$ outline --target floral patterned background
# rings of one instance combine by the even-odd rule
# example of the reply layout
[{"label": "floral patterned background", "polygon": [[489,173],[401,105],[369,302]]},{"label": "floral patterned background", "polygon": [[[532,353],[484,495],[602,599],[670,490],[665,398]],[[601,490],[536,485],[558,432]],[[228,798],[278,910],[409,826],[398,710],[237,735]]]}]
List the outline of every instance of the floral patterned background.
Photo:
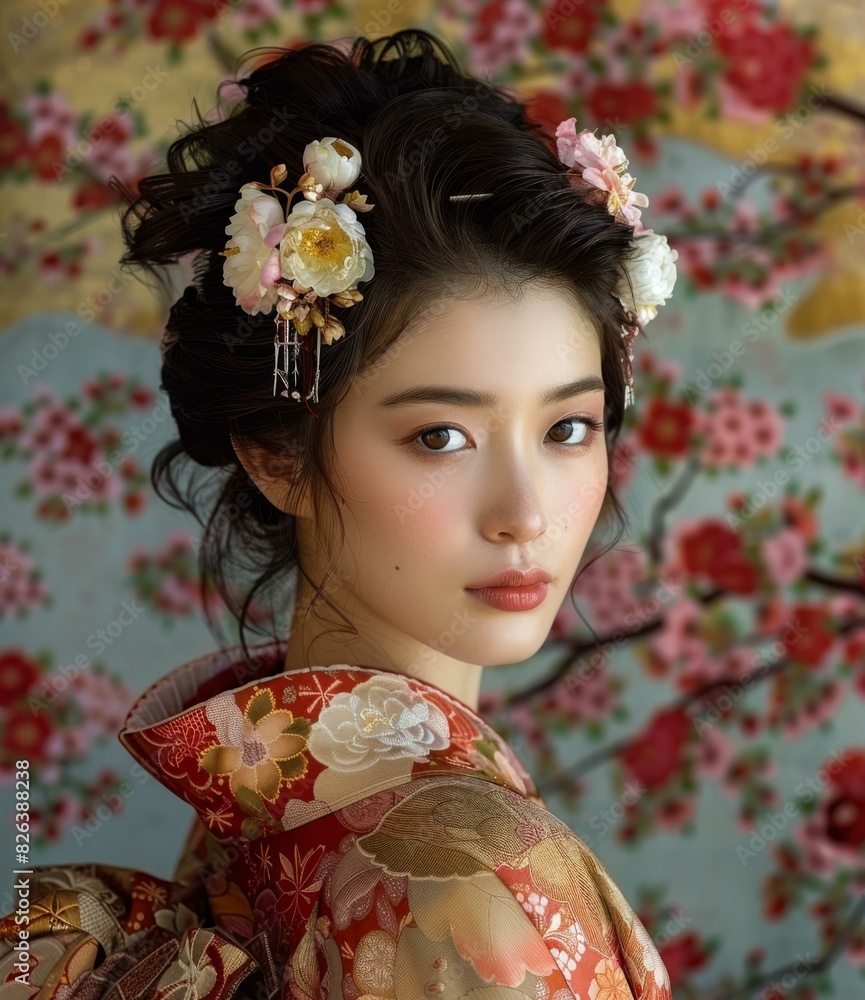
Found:
[{"label": "floral patterned background", "polygon": [[4,522],[0,529],[0,771],[4,910],[12,896],[11,764],[23,757],[33,762],[34,863],[99,860],[170,875],[190,818],[188,810],[150,778],[131,780],[133,763],[114,738],[133,696],[172,667],[213,647],[195,574],[197,526],[158,501],[148,485],[148,465],[173,428],[159,385],[157,343],[168,304],[117,268],[120,241],[111,175],[131,184],[154,169],[194,104],[218,118],[237,95],[229,85],[236,55],[257,44],[289,45],[424,25],[451,40],[469,69],[524,91],[537,118],[616,133],[651,204],[643,218],[679,250],[676,294],[637,344],[637,400],[612,467],[632,522],[626,539],[582,575],[575,591],[584,622],[565,604],[543,649],[529,663],[486,671],[481,711],[523,757],[551,808],[591,845],[634,905],[662,952],[678,998],[865,996],[865,115],[865,21],[860,0],[809,5],[805,0],[450,0],[446,3],[367,2],[349,7],[323,0],[16,0],[3,6],[5,98],[0,109],[2,396],[0,447]]}]

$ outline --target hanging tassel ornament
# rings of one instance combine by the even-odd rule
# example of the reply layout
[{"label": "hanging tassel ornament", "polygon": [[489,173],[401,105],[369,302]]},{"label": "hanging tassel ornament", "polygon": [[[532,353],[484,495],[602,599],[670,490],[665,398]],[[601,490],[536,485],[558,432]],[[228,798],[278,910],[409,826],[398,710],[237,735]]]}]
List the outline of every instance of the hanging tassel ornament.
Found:
[{"label": "hanging tassel ornament", "polygon": [[[292,399],[297,402],[318,403],[320,369],[321,329],[316,327],[316,343],[314,351],[314,363],[312,359],[313,351],[309,337],[301,338],[294,324],[282,317],[278,317],[275,324],[276,328],[274,340],[274,375],[273,396],[277,395],[278,380],[285,386],[278,394]],[[282,365],[280,365],[280,348],[282,352]]]}]

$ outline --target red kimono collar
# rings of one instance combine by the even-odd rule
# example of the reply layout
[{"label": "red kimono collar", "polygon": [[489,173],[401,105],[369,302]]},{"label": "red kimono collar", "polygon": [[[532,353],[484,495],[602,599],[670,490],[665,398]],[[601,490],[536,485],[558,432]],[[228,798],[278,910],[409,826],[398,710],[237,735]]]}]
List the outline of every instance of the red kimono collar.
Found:
[{"label": "red kimono collar", "polygon": [[532,779],[516,755],[493,728],[463,702],[430,683],[400,673],[363,665],[344,664],[284,671],[286,639],[251,644],[249,665],[240,645],[210,653],[179,666],[147,689],[132,706],[119,739],[136,760],[166,787],[192,806],[216,839],[255,838],[267,833],[287,831],[417,777],[445,773],[467,773],[508,787],[543,806]]}]

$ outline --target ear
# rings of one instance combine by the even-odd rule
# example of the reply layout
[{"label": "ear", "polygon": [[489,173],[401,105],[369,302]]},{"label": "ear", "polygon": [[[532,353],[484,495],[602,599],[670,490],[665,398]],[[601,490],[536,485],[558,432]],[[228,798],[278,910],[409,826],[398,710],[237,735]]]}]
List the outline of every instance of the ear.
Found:
[{"label": "ear", "polygon": [[276,455],[263,449],[232,433],[229,438],[240,462],[257,487],[271,503],[281,511],[300,517],[312,517],[312,510],[305,492],[303,497],[291,496],[293,483],[297,474],[299,460],[288,453],[283,456]]}]

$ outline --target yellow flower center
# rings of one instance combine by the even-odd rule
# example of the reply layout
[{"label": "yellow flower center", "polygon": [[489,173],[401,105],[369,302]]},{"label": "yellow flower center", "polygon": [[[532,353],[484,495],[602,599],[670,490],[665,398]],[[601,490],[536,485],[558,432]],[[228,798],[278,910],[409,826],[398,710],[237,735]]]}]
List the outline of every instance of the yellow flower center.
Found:
[{"label": "yellow flower center", "polygon": [[306,254],[323,259],[327,259],[334,255],[336,244],[330,231],[319,229],[309,229],[304,231],[302,238],[302,248]]},{"label": "yellow flower center", "polygon": [[332,147],[337,153],[350,159],[354,155],[351,149],[341,141],[337,139],[332,145]]},{"label": "yellow flower center", "polygon": [[365,709],[361,711],[361,715],[365,722],[363,732],[368,733],[375,731],[388,731],[390,727],[387,717],[380,713],[372,709]]}]

